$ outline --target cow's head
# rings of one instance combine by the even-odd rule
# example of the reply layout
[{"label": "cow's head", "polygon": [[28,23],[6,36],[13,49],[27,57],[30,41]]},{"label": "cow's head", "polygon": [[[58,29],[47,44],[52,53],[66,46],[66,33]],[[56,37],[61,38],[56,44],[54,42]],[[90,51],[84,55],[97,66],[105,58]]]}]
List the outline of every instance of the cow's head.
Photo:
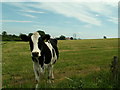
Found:
[{"label": "cow's head", "polygon": [[33,33],[33,35],[29,37],[30,44],[30,48],[32,57],[40,57],[41,55],[41,51],[45,41],[48,41],[50,39],[50,35],[46,35],[41,37],[39,33],[38,32],[34,32],[36,33]]}]

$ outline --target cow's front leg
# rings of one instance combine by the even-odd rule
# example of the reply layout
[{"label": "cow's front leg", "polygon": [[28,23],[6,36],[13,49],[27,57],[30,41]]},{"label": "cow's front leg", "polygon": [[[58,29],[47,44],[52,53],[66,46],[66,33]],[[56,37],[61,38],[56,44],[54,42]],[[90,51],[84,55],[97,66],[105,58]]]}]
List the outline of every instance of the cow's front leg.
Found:
[{"label": "cow's front leg", "polygon": [[40,72],[39,69],[39,64],[36,62],[33,63],[33,68],[34,70],[36,83],[40,82],[39,81]]}]

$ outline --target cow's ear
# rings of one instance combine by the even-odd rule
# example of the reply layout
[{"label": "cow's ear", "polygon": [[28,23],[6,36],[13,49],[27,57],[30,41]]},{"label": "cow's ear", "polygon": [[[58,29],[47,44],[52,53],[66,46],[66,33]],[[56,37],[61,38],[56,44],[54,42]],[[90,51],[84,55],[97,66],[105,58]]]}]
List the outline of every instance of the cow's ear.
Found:
[{"label": "cow's ear", "polygon": [[46,35],[42,36],[42,40],[45,42],[46,42],[50,39],[50,35],[48,34],[44,34]]}]

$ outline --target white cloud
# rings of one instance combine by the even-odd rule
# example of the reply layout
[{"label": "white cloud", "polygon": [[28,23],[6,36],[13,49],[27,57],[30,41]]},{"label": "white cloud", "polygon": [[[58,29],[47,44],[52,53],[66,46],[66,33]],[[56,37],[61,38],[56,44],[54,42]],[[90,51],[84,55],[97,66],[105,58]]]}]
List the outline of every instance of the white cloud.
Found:
[{"label": "white cloud", "polygon": [[18,8],[20,8],[16,10],[16,14],[17,13],[24,16],[32,18],[38,18],[34,15],[31,14],[36,13],[41,14],[46,13],[38,10],[33,10],[25,3],[21,3],[15,2],[13,3],[8,3],[9,5],[14,6]]},{"label": "white cloud", "polygon": [[108,20],[108,21],[118,24],[118,18],[114,17],[110,17]]},{"label": "white cloud", "polygon": [[[109,4],[107,3],[102,2],[100,3],[93,2],[95,3],[82,3],[85,7],[89,8],[89,10],[97,13],[105,16],[113,15],[114,14],[112,9],[111,11],[111,9],[115,8],[117,11],[117,6],[113,6],[110,2]],[[117,4],[118,3],[114,4],[117,5]]]},{"label": "white cloud", "polygon": [[36,18],[38,17],[28,14],[24,13],[26,14],[21,14],[21,15],[32,18]]},{"label": "white cloud", "polygon": [[96,14],[95,16],[97,17],[101,15]]},{"label": "white cloud", "polygon": [[42,3],[34,5],[35,4],[29,5],[35,8],[43,9],[51,11],[54,13],[57,13],[58,15],[58,13],[63,15],[67,17],[71,17],[79,20],[83,22],[92,24],[100,26],[101,25],[101,21],[96,18],[92,14],[87,12],[84,8],[83,6],[82,8],[80,3],[49,3],[45,2],[47,3]]},{"label": "white cloud", "polygon": [[[50,3],[52,2],[47,2],[37,3],[36,5],[34,4],[30,4],[30,6],[35,8],[48,10],[53,12],[54,13],[61,14],[67,17],[71,17],[83,22],[85,22],[85,23],[99,26],[102,25],[102,18],[100,18],[100,16],[111,19],[111,17],[117,17],[117,4],[118,6],[117,0],[115,1],[109,0],[109,3],[108,1],[98,2],[78,2],[80,3],[72,2],[74,3],[69,2],[65,2],[63,3],[59,2],[59,3],[54,2]],[[114,20],[113,23],[115,23]]]},{"label": "white cloud", "polygon": [[41,13],[39,14],[45,13],[45,12],[32,10],[21,10],[19,11],[30,13]]},{"label": "white cloud", "polygon": [[[107,19],[108,17],[108,21],[112,22],[116,24],[117,24],[118,20],[117,22],[118,16],[118,6],[117,5],[119,4],[115,3],[100,3],[102,4],[97,3],[93,3],[91,4],[87,4],[86,6],[88,7],[90,11],[97,13],[96,16],[102,16],[106,18]],[[95,5],[91,5],[93,4],[94,4]]]}]

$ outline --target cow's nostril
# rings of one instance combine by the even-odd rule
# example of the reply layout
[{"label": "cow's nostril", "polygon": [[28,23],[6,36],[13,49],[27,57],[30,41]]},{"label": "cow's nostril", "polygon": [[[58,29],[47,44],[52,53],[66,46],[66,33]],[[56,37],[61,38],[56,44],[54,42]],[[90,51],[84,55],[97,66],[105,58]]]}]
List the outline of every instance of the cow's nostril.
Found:
[{"label": "cow's nostril", "polygon": [[40,52],[32,52],[32,56],[34,57],[38,57],[39,53]]}]

